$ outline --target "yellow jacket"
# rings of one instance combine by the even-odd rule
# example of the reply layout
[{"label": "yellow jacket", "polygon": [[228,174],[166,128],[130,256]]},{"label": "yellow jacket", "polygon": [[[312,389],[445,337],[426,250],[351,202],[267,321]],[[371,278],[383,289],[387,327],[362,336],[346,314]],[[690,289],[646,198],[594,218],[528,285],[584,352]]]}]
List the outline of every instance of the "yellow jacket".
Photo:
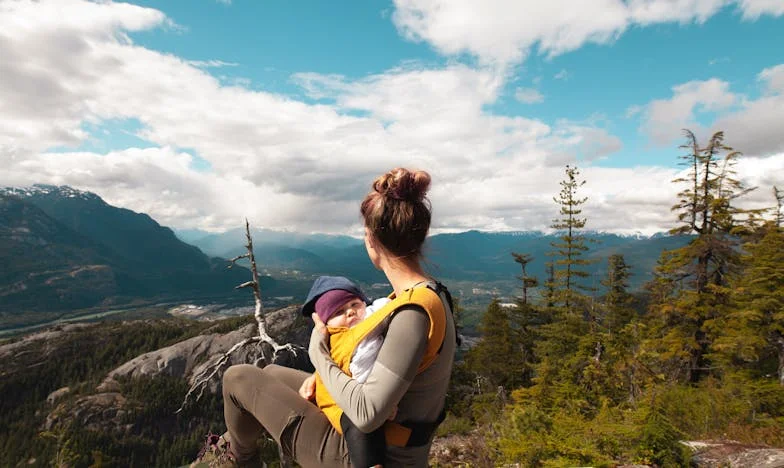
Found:
[{"label": "yellow jacket", "polygon": [[[430,322],[427,347],[421,363],[418,368],[417,373],[424,371],[436,358],[443,342],[446,330],[446,312],[440,297],[432,288],[423,286],[407,290],[399,297],[389,296],[392,301],[352,328],[338,327],[328,327],[331,357],[343,372],[351,376],[349,365],[355,349],[364,338],[387,318],[405,306],[413,305],[422,308],[428,315]],[[325,387],[321,378],[317,373],[315,396],[316,403],[325,414],[335,429],[342,434],[340,421],[343,411],[336,403]],[[387,421],[384,426],[387,445],[405,446],[412,430],[392,421]]]}]

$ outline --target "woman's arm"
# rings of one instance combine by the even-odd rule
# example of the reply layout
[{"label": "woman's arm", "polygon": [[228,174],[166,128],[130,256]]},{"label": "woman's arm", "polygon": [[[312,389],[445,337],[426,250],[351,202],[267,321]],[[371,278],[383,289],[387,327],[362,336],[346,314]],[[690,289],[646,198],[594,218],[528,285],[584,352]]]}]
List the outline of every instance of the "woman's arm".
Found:
[{"label": "woman's arm", "polygon": [[319,331],[319,327],[315,328],[311,338],[309,353],[311,360],[329,392],[349,419],[363,432],[371,432],[379,427],[388,419],[407,390],[416,374],[427,345],[427,336],[429,328],[429,318],[424,311],[412,308],[398,311],[391,319],[388,330],[376,361],[366,382],[362,384],[342,372],[330,357],[327,337]]}]

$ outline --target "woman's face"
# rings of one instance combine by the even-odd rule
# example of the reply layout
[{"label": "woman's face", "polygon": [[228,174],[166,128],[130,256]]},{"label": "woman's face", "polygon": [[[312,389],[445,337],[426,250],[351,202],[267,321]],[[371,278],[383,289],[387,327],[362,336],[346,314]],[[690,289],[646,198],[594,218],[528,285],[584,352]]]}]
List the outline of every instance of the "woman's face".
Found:
[{"label": "woman's face", "polygon": [[367,227],[365,228],[364,241],[365,245],[368,256],[375,268],[380,270],[380,258],[379,251],[375,247],[375,242],[369,229]]}]

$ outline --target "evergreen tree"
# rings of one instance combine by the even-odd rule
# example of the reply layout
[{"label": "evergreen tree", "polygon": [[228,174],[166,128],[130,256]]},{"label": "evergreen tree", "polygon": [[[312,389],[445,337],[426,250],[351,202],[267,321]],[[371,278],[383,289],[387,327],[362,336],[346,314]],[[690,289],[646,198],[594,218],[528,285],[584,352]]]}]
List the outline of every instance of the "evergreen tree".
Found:
[{"label": "evergreen tree", "polygon": [[735,304],[728,318],[721,337],[717,339],[714,348],[726,361],[752,364],[752,369],[763,374],[767,371],[765,364],[768,357],[775,356],[775,371],[780,384],[784,387],[784,231],[773,222],[766,227],[764,235],[758,242],[745,246],[748,253],[744,258],[745,269],[737,278],[733,294]]},{"label": "evergreen tree", "polygon": [[602,321],[604,330],[611,334],[620,330],[634,318],[634,309],[632,308],[633,296],[627,291],[630,272],[630,267],[625,261],[623,255],[617,254],[609,256],[608,263],[608,270],[607,277],[602,281],[602,285],[606,288],[606,292],[603,302],[603,314]]},{"label": "evergreen tree", "polygon": [[598,336],[594,358],[594,373],[604,395],[618,404],[625,399],[632,401],[638,396],[640,385],[638,381],[637,364],[634,359],[638,340],[638,323],[631,323],[636,320],[636,313],[633,307],[634,297],[628,291],[628,281],[630,274],[630,267],[625,261],[623,255],[616,254],[609,256],[607,275],[601,282],[606,289],[600,308],[602,312],[600,319],[601,331]]},{"label": "evergreen tree", "polygon": [[705,147],[701,147],[693,133],[685,130],[687,141],[682,147],[689,150],[682,158],[688,168],[686,176],[674,180],[675,183],[685,183],[686,187],[679,193],[679,201],[671,208],[678,213],[679,226],[672,230],[672,234],[691,234],[695,236],[689,244],[679,249],[663,253],[651,287],[657,295],[651,306],[654,335],[648,343],[649,350],[657,356],[663,372],[673,378],[683,378],[695,382],[712,369],[708,354],[717,327],[727,309],[729,294],[728,275],[737,268],[739,263],[737,230],[740,226],[740,218],[750,213],[746,210],[739,210],[733,203],[736,199],[752,190],[735,178],[733,167],[740,153],[725,144],[723,132],[714,133]]},{"label": "evergreen tree", "polygon": [[585,236],[579,232],[585,227],[587,219],[579,216],[582,212],[581,206],[587,201],[587,197],[579,198],[576,191],[586,182],[578,180],[579,172],[578,168],[567,165],[565,170],[566,178],[560,182],[562,188],[558,196],[553,199],[560,207],[559,213],[560,217],[555,219],[551,227],[560,231],[559,240],[552,243],[555,269],[553,278],[556,300],[556,304],[563,306],[566,313],[576,313],[577,306],[584,305],[585,296],[580,292],[591,289],[580,281],[590,276],[584,267],[592,262],[582,257],[588,249]]},{"label": "evergreen tree", "polygon": [[545,291],[544,295],[545,305],[546,310],[549,312],[555,307],[556,296],[555,283],[555,271],[554,264],[552,261],[546,263],[546,268],[547,278],[544,284]]},{"label": "evergreen tree", "polygon": [[470,370],[486,379],[492,387],[502,386],[508,389],[517,387],[522,383],[521,359],[520,354],[515,343],[509,315],[496,298],[488,306],[480,322],[481,341],[468,352],[466,359]]},{"label": "evergreen tree", "polygon": [[548,266],[550,277],[546,283],[546,322],[537,329],[538,342],[535,347],[535,354],[539,360],[535,367],[534,390],[546,403],[545,407],[567,402],[587,413],[595,411],[600,406],[601,376],[605,371],[601,362],[601,348],[592,305],[584,292],[593,290],[583,283],[589,275],[584,266],[592,262],[582,257],[588,249],[586,237],[581,233],[587,221],[582,215],[581,207],[588,199],[584,197],[579,197],[577,191],[585,182],[579,180],[579,171],[576,167],[566,166],[565,179],[560,182],[561,192],[553,199],[559,206],[559,216],[551,226],[559,231],[558,240],[551,244],[554,249],[550,254],[553,259]]},{"label": "evergreen tree", "polygon": [[513,252],[512,256],[517,263],[521,265],[523,275],[516,277],[522,281],[523,296],[517,301],[516,308],[511,309],[509,313],[514,341],[519,353],[521,368],[521,384],[529,387],[532,383],[534,366],[536,362],[535,345],[538,339],[538,330],[547,320],[547,313],[542,313],[533,305],[529,301],[528,289],[538,286],[538,278],[531,276],[527,276],[526,267],[534,258],[529,254],[522,254]]},{"label": "evergreen tree", "polygon": [[530,254],[523,254],[512,252],[512,255],[516,263],[520,264],[522,269],[522,275],[516,278],[521,279],[523,292],[522,301],[523,305],[528,303],[528,289],[538,286],[538,278],[526,275],[526,268],[527,264],[534,260]]}]

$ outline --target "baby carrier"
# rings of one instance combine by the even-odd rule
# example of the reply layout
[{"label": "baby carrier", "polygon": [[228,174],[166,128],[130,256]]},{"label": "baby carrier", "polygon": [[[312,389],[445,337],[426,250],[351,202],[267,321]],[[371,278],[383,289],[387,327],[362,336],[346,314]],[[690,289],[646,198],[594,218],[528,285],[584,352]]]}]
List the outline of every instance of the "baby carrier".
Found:
[{"label": "baby carrier", "polygon": [[[417,370],[417,375],[427,369],[435,360],[443,347],[446,334],[447,316],[441,297],[443,292],[451,311],[453,307],[452,299],[446,287],[436,282],[423,287],[417,287],[406,290],[400,296],[390,295],[392,301],[352,328],[338,328],[328,327],[332,358],[343,372],[350,375],[349,365],[355,349],[363,339],[401,308],[412,306],[423,310],[428,315],[430,322],[425,353]],[[402,422],[386,421],[384,425],[385,438],[388,445],[399,446],[419,446],[428,443],[437,426],[443,421],[445,414],[443,408],[436,422]],[[341,419],[343,412],[328,392],[321,378],[317,374],[316,381],[316,402],[336,430],[342,434]]]}]

